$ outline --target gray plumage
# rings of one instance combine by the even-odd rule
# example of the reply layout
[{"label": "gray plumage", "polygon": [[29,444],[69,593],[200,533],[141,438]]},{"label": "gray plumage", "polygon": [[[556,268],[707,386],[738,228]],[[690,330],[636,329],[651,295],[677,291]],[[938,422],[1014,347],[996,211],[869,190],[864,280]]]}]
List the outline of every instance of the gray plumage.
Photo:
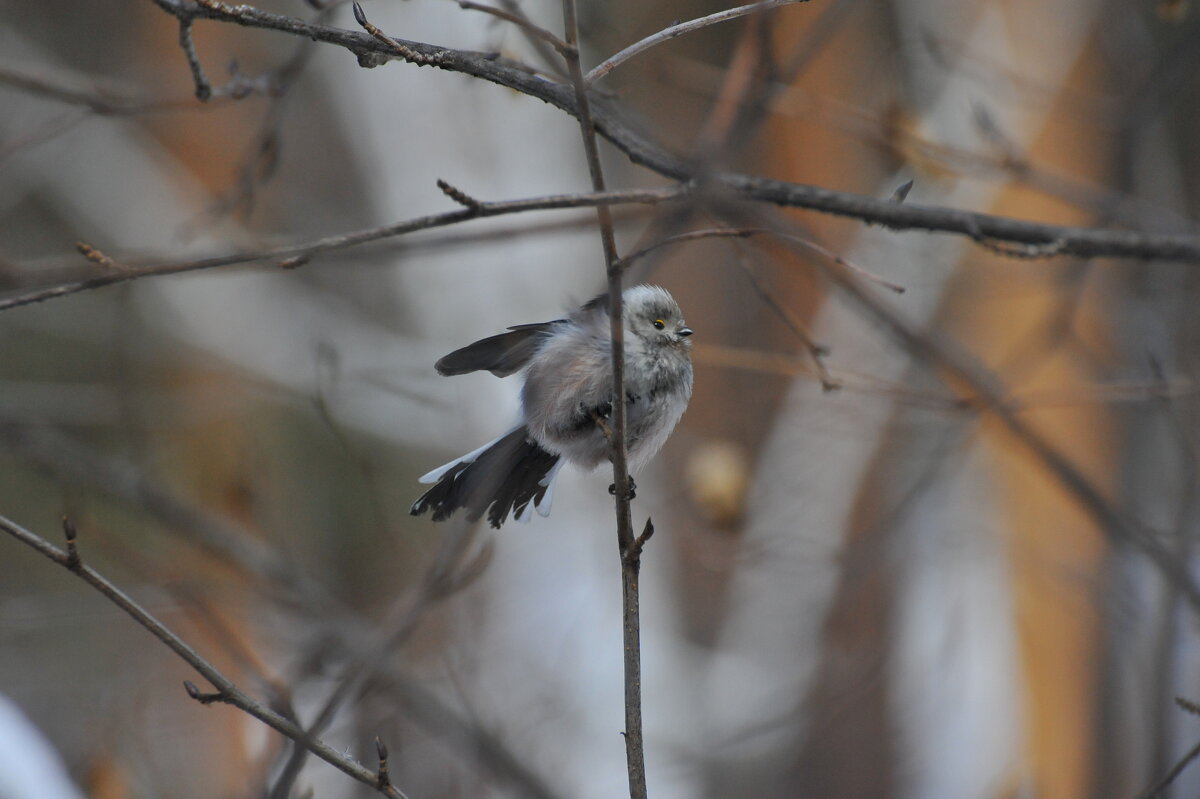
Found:
[{"label": "gray plumage", "polygon": [[[518,520],[529,520],[534,509],[543,516],[549,513],[554,479],[564,460],[590,470],[608,459],[610,450],[594,416],[608,416],[612,408],[611,343],[607,295],[600,295],[564,319],[509,328],[508,332],[480,340],[445,356],[435,364],[440,375],[455,375],[484,370],[501,377],[525,370],[521,423],[494,441],[421,477],[421,482],[434,484],[410,509],[415,516],[431,511],[434,521],[444,520],[461,508],[474,521],[486,514],[490,525],[499,528],[511,512]],[[659,286],[638,285],[623,292],[627,437],[630,471],[641,469],[663,446],[686,407],[692,390],[691,332],[672,296]]]}]

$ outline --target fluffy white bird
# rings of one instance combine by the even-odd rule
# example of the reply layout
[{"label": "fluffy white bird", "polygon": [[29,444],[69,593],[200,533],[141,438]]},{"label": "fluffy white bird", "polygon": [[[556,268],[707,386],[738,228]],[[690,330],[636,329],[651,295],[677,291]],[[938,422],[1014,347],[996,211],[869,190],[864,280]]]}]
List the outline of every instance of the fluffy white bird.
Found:
[{"label": "fluffy white bird", "polygon": [[[434,484],[410,508],[414,516],[430,511],[435,522],[443,520],[463,508],[472,521],[486,515],[491,526],[499,528],[511,512],[518,520],[527,521],[535,509],[544,516],[549,514],[554,478],[565,461],[590,470],[608,459],[611,450],[596,418],[610,415],[612,407],[611,335],[607,295],[600,295],[563,319],[512,327],[506,332],[476,342],[440,358],[435,367],[441,375],[457,375],[485,369],[500,378],[525,370],[521,422],[503,436],[421,477],[420,482]],[[627,448],[631,473],[641,467],[659,451],[685,410],[692,392],[691,331],[678,305],[665,288],[640,284],[623,291]]]}]

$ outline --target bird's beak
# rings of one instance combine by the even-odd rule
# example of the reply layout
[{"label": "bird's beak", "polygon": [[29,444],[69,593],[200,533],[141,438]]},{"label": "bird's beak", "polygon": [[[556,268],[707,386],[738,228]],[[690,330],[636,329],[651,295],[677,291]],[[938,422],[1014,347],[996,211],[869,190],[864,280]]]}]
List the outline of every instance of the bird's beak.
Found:
[{"label": "bird's beak", "polygon": [[681,337],[687,337],[693,335],[693,330],[687,327],[681,327],[676,333]]}]

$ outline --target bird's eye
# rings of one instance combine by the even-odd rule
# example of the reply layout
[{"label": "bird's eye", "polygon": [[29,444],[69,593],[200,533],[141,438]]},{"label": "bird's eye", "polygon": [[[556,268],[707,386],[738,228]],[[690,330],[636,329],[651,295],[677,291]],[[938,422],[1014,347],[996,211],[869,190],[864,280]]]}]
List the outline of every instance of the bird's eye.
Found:
[{"label": "bird's eye", "polygon": [[654,327],[659,330],[663,330],[665,327],[665,322],[661,319],[656,319],[653,323]]}]

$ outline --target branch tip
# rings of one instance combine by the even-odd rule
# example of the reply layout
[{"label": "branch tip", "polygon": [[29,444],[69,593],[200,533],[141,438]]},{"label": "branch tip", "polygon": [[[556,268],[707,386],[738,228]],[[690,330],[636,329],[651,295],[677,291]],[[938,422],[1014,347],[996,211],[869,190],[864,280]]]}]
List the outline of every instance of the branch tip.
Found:
[{"label": "branch tip", "polygon": [[382,790],[387,788],[391,785],[388,761],[388,749],[378,736],[375,739],[375,743],[379,764],[377,775],[377,787]]},{"label": "branch tip", "polygon": [[62,518],[62,525],[66,541],[67,554],[66,567],[73,571],[78,571],[81,566],[81,561],[76,546],[77,530],[70,518],[64,515]]},{"label": "branch tip", "polygon": [[476,211],[482,207],[482,203],[444,180],[439,178],[436,182],[437,187],[448,197],[459,204],[471,210]]},{"label": "branch tip", "polygon": [[[368,20],[360,4],[355,2],[353,8],[355,20],[365,31],[382,44],[386,46],[403,59],[418,66],[441,66],[448,51],[440,50],[431,54],[422,53],[408,44],[391,38],[375,25]],[[374,59],[367,58],[366,54],[359,53],[359,65],[366,67],[372,67],[378,65]]]},{"label": "branch tip", "polygon": [[88,260],[101,266],[108,269],[120,270],[121,268],[112,258],[97,248],[83,241],[78,241],[75,245],[76,250]]},{"label": "branch tip", "polygon": [[640,563],[640,557],[645,545],[653,535],[655,530],[652,519],[648,517],[645,525],[641,534],[636,537],[628,549],[623,553],[623,557],[626,562],[633,564],[636,568]]},{"label": "branch tip", "polygon": [[[179,44],[185,55],[193,79],[195,96],[200,102],[207,102],[212,96],[212,88],[205,74],[192,37],[192,27],[194,18],[190,16],[186,17],[180,16]],[[203,0],[196,0],[199,5],[214,11],[221,11]]]},{"label": "branch tip", "polygon": [[655,529],[651,518],[648,517],[643,530],[636,541],[636,544],[643,545],[651,538],[654,533]]},{"label": "branch tip", "polygon": [[206,705],[225,700],[226,696],[222,691],[207,693],[201,691],[194,683],[189,680],[184,680],[183,685],[189,697],[203,705]]},{"label": "branch tip", "polygon": [[305,253],[280,260],[277,265],[282,269],[287,270],[297,269],[309,263],[313,257],[310,253]]}]

